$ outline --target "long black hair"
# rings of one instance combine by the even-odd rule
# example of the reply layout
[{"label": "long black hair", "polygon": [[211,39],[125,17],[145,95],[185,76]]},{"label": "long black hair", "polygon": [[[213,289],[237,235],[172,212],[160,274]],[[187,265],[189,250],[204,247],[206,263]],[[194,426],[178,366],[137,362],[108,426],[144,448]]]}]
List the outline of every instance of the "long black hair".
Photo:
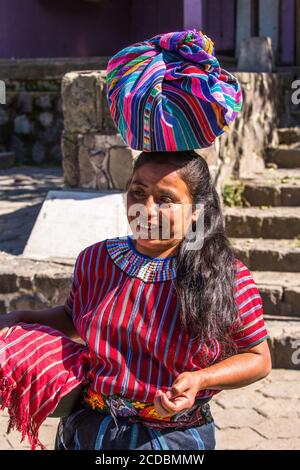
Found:
[{"label": "long black hair", "polygon": [[177,256],[176,278],[174,283],[181,307],[180,316],[183,327],[187,329],[204,344],[208,345],[211,341],[218,340],[221,344],[221,353],[219,359],[227,357],[236,352],[236,347],[231,337],[232,328],[239,325],[238,308],[234,293],[236,274],[235,254],[225,233],[225,226],[219,197],[211,177],[206,160],[194,151],[179,151],[175,152],[142,152],[134,162],[132,176],[127,185],[127,189],[136,170],[146,163],[164,164],[168,163],[174,165],[179,175],[188,187],[193,204],[203,204],[204,213],[202,247],[193,251],[188,248],[188,240],[185,236],[179,245]]}]

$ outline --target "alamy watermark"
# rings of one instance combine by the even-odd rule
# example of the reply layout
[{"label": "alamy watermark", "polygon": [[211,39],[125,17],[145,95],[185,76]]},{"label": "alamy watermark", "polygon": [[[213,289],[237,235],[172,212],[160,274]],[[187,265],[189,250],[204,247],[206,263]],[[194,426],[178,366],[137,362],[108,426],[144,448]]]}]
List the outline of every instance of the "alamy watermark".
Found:
[{"label": "alamy watermark", "polygon": [[295,90],[292,94],[291,96],[291,100],[294,105],[296,105],[300,104],[300,79],[299,79],[292,81],[292,89]]},{"label": "alamy watermark", "polygon": [[[127,215],[131,219],[129,224],[135,238],[158,240],[178,239],[181,240],[185,237],[187,250],[199,250],[203,246],[204,236],[204,204],[189,204],[185,203],[175,204],[153,204],[151,207],[151,216],[144,204],[135,203],[129,206]],[[192,223],[192,214],[196,216]]]},{"label": "alamy watermark", "polygon": [[291,360],[294,365],[299,365],[300,363],[300,341],[299,339],[292,341],[291,347],[296,350],[292,353],[292,355]]},{"label": "alamy watermark", "polygon": [[1,80],[0,81],[0,104],[6,104],[6,89],[5,82]]}]

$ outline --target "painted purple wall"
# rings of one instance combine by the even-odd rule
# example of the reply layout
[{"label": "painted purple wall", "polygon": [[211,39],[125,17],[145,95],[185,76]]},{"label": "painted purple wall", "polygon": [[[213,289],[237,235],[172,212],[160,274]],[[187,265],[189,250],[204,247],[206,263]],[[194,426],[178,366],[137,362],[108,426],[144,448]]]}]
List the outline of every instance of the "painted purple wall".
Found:
[{"label": "painted purple wall", "polygon": [[[216,53],[235,54],[236,9],[236,0],[185,0],[102,0],[98,2],[89,2],[85,0],[0,0],[0,58],[32,58],[109,56],[130,43],[148,38],[156,34],[188,28],[201,28],[215,43]],[[279,62],[289,64],[295,63],[295,0],[280,0]],[[253,0],[256,10],[259,0]]]},{"label": "painted purple wall", "polygon": [[282,0],[280,6],[280,28],[279,49],[279,53],[281,60],[282,64],[293,64],[295,61],[295,55],[296,33],[295,27],[296,9],[296,4],[295,0]]},{"label": "painted purple wall", "polygon": [[206,34],[215,42],[215,47],[216,51],[221,51],[227,53],[231,52],[233,53],[235,49],[235,18],[236,14],[235,9],[235,0],[217,0],[211,1],[209,0],[205,0],[203,7],[203,20]]},{"label": "painted purple wall", "polygon": [[99,3],[88,2],[81,0],[0,0],[0,58],[73,57],[83,57],[103,55],[108,55],[127,45],[130,34],[130,8],[131,0],[123,0],[118,3],[118,9],[113,1],[105,0]]},{"label": "painted purple wall", "polygon": [[133,41],[139,41],[148,38],[157,34],[180,30],[183,29],[183,0],[132,0],[131,20],[132,28],[131,27]]},{"label": "painted purple wall", "polygon": [[[80,0],[0,0],[0,58],[83,57],[111,55],[121,48],[133,42],[145,39],[159,33],[185,29],[186,14],[189,14],[189,27],[199,28],[203,22],[203,31],[211,35],[216,41],[216,50],[229,50],[233,48],[233,11],[232,6],[235,0],[225,0],[229,5],[225,10],[222,6],[222,0],[199,0],[195,1],[187,0],[103,0],[97,3]],[[201,15],[204,8],[205,19]]]}]

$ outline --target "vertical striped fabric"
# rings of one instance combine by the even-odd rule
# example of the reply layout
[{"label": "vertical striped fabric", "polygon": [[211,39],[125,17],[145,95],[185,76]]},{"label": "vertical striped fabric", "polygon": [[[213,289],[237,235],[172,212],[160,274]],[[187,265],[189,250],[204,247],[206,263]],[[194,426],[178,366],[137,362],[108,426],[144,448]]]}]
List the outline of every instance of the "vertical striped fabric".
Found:
[{"label": "vertical striped fabric", "polygon": [[[28,436],[32,446],[42,445],[38,438],[38,430],[42,422],[56,407],[61,397],[73,390],[79,383],[88,384],[94,391],[110,395],[119,394],[133,400],[152,402],[157,388],[166,392],[179,374],[185,371],[194,371],[210,365],[217,361],[221,353],[221,347],[218,341],[214,341],[209,345],[198,343],[181,326],[179,315],[179,304],[173,281],[176,275],[176,256],[151,259],[135,250],[130,236],[103,240],[87,247],[78,254],[74,270],[73,282],[65,306],[71,315],[80,335],[86,342],[86,347],[74,342],[55,329],[41,325],[21,323],[3,331],[0,337],[0,396],[3,402],[2,409],[7,406],[11,417],[10,426],[22,432],[22,437]],[[240,260],[236,260],[237,274],[235,294],[239,308],[241,323],[234,333],[234,338],[240,350],[257,344],[269,336],[264,324],[261,298],[250,272]],[[196,397],[207,398],[219,392],[215,390],[201,390]]]},{"label": "vertical striped fabric", "polygon": [[195,29],[158,35],[144,41],[136,43],[121,50],[110,59],[107,68],[107,96],[112,117],[125,142],[133,149],[148,151],[169,151],[199,149],[210,146],[216,138],[226,131],[240,112],[243,100],[241,89],[236,77],[222,68],[214,54],[213,42],[200,31]]},{"label": "vertical striped fabric", "polygon": [[[124,395],[133,400],[152,402],[157,388],[167,391],[178,374],[208,366],[218,360],[221,354],[221,344],[214,340],[210,346],[197,343],[181,326],[179,316],[180,308],[173,281],[176,276],[176,257],[150,259],[135,250],[130,236],[104,240],[92,245],[79,254],[75,268],[73,285],[66,306],[72,314],[76,327],[89,346],[94,366],[90,372],[93,383],[93,390],[109,395],[114,393]],[[241,325],[234,331],[233,337],[239,349],[250,347],[266,339],[268,335],[264,322],[262,300],[257,287],[249,270],[238,258],[236,262],[237,271],[235,296],[239,307]],[[205,398],[219,392],[215,390],[202,390],[197,396]],[[204,353],[208,353],[208,360],[204,362]],[[154,271],[157,280],[152,280]]]}]

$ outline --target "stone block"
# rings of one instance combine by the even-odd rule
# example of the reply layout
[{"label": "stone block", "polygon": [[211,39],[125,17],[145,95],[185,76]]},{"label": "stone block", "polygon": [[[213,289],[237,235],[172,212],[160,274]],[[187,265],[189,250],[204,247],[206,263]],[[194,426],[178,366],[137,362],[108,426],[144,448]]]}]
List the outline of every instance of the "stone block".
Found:
[{"label": "stone block", "polygon": [[38,108],[39,107],[42,109],[51,109],[52,105],[52,101],[50,95],[46,94],[45,96],[44,94],[37,97],[35,102]]},{"label": "stone block", "polygon": [[33,124],[30,120],[27,115],[23,114],[16,117],[14,121],[14,129],[17,134],[25,135],[29,135],[33,133]]},{"label": "stone block", "polygon": [[133,162],[140,152],[129,148],[123,140],[120,134],[109,135],[97,133],[79,134],[76,137],[72,135],[71,138],[64,132],[63,136],[62,147],[64,155],[63,159],[64,177],[65,183],[73,187],[78,187],[90,189],[107,190],[109,189],[122,190],[126,189],[126,184],[132,173],[133,166]]},{"label": "stone block", "polygon": [[88,71],[84,72],[72,72],[68,73],[63,77],[62,84],[62,105],[64,116],[64,120],[65,130],[74,133],[86,133],[96,131],[107,133],[117,133],[116,128],[111,118],[107,103],[106,90],[106,75],[105,71]]},{"label": "stone block", "polygon": [[10,168],[16,165],[16,156],[14,152],[0,152],[0,169]]},{"label": "stone block", "polygon": [[38,119],[42,126],[46,128],[50,127],[52,125],[54,117],[52,113],[48,112],[43,112],[39,114]]},{"label": "stone block", "polygon": [[38,294],[22,294],[18,296],[10,302],[10,310],[28,310],[43,309],[48,307],[49,306],[47,302],[45,297],[40,293],[36,293]]},{"label": "stone block", "polygon": [[251,449],[256,446],[261,444],[263,442],[268,442],[262,436],[250,428],[246,427],[245,428],[229,429],[222,429],[217,432],[217,443],[216,450],[220,449],[225,450],[244,450]]},{"label": "stone block", "polygon": [[0,293],[3,294],[15,292],[17,291],[17,277],[15,273],[11,272],[5,272],[3,268],[2,267],[0,274]]},{"label": "stone block", "polygon": [[132,174],[133,169],[134,157],[137,153],[132,150],[127,148],[118,147],[120,148],[112,148],[109,153],[108,172],[110,176],[114,188],[119,189],[126,190],[127,183],[130,178]]},{"label": "stone block", "polygon": [[270,321],[266,322],[270,337],[268,341],[272,358],[272,363],[274,368],[295,369],[300,370],[300,323],[296,321],[291,321],[287,322],[281,321]]},{"label": "stone block", "polygon": [[270,419],[264,421],[259,427],[259,432],[268,439],[274,439],[278,438],[283,439],[283,438],[287,439],[291,437],[296,438],[300,438],[300,433],[299,418],[295,416],[294,418],[288,417],[290,418],[284,418],[274,417]]},{"label": "stone block", "polygon": [[272,418],[276,409],[276,417],[287,418],[291,417],[292,419],[296,415],[300,416],[300,400],[296,398],[292,399],[287,396],[284,398],[280,398],[272,399],[265,397],[265,402],[262,404],[255,404],[255,407],[259,413],[268,418]]},{"label": "stone block", "polygon": [[62,135],[61,148],[63,156],[62,163],[64,178],[64,184],[71,187],[76,187],[79,183],[79,172],[78,149],[78,144],[77,137],[64,131]]},{"label": "stone block", "polygon": [[18,95],[17,102],[17,106],[18,112],[23,113],[32,113],[33,107],[33,101],[32,96],[29,92],[25,91],[21,91]]},{"label": "stone block", "polygon": [[34,275],[33,284],[34,288],[36,292],[42,292],[47,301],[52,304],[60,304],[61,300],[65,299],[71,286],[70,285],[70,276],[66,274],[64,276],[49,272],[51,273],[42,273]]},{"label": "stone block", "polygon": [[[249,407],[248,409],[236,408],[229,408],[218,412],[218,416],[216,420],[217,424],[220,429],[233,428],[243,428],[248,426],[252,428],[256,426],[259,429],[260,424],[265,418],[253,409]],[[243,393],[241,389],[239,393]]]},{"label": "stone block", "polygon": [[238,71],[257,72],[271,72],[273,67],[273,60],[272,43],[270,37],[252,37],[245,39],[241,42],[238,61]]},{"label": "stone block", "polygon": [[35,163],[40,164],[46,161],[46,149],[42,142],[38,141],[36,141],[33,146],[32,151],[32,158]]}]

